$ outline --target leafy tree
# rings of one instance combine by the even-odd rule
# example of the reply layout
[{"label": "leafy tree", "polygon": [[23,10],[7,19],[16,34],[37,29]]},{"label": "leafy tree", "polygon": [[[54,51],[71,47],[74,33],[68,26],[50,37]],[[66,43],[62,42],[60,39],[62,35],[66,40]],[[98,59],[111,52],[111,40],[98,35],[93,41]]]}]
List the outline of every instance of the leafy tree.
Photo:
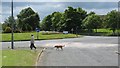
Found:
[{"label": "leafy tree", "polygon": [[52,29],[52,19],[51,21],[52,16],[50,15],[49,15],[45,17],[40,24],[40,27],[42,30],[49,31]]},{"label": "leafy tree", "polygon": [[39,23],[40,19],[38,13],[37,13],[34,11],[29,7],[27,8],[26,8],[22,10],[21,11],[17,16],[18,18],[17,22],[19,29],[23,30],[24,31],[28,31],[35,30],[37,26],[38,27],[39,27]]},{"label": "leafy tree", "polygon": [[53,30],[55,31],[59,29],[59,25],[61,18],[62,14],[59,12],[56,12],[52,13],[52,30]]},{"label": "leafy tree", "polygon": [[88,14],[87,13],[88,16],[96,13],[92,11]]},{"label": "leafy tree", "polygon": [[65,18],[65,14],[64,13],[60,14],[62,15],[60,20],[57,25],[57,27],[58,25],[57,30],[61,32],[65,30],[65,26],[66,28],[67,26],[65,22],[66,21]]},{"label": "leafy tree", "polygon": [[2,31],[2,23],[0,23],[0,34]]},{"label": "leafy tree", "polygon": [[65,10],[64,15],[65,13],[64,19],[65,17],[64,23],[65,23],[64,27],[65,25],[65,30],[71,31],[72,28],[76,29],[75,28],[74,20],[75,22],[74,18],[75,20],[75,15],[76,9],[75,9],[72,7],[67,7],[69,8]]},{"label": "leafy tree", "polygon": [[25,30],[24,28],[26,27],[24,23],[18,18],[16,21],[17,23],[18,28],[20,31]]},{"label": "leafy tree", "polygon": [[0,30],[2,27],[2,23],[0,23]]},{"label": "leafy tree", "polygon": [[81,8],[79,8],[81,7],[77,8],[77,12],[79,12],[81,16],[80,18],[83,20],[87,15],[87,12]]},{"label": "leafy tree", "polygon": [[67,7],[69,8],[65,10],[65,18],[64,16],[65,20],[65,29],[69,31],[71,31],[71,29],[76,30],[76,28],[77,26],[80,30],[82,28],[81,24],[82,26],[82,20],[86,17],[86,13],[88,12],[85,11],[81,9],[83,8],[79,8],[75,9],[72,7]]},{"label": "leafy tree", "polygon": [[99,28],[106,28],[105,25],[106,27],[105,20],[106,15],[99,15],[101,19],[102,23],[101,21],[101,27]]},{"label": "leafy tree", "polygon": [[7,26],[8,27],[12,28],[12,23],[13,25],[14,31],[17,27],[16,26],[16,23],[14,18],[13,16],[13,20],[12,22],[12,17],[10,15],[4,22],[2,25],[2,28],[4,32]]},{"label": "leafy tree", "polygon": [[58,12],[53,12],[52,14],[45,17],[40,24],[41,29],[45,30],[49,30],[47,31],[51,30],[55,31],[59,31],[61,26],[59,23],[61,22],[61,19],[62,13]]},{"label": "leafy tree", "polygon": [[119,24],[120,26],[120,18],[119,20],[120,16],[120,13],[118,11],[114,10],[113,10],[107,14],[106,17],[105,21],[106,23],[106,28],[111,28],[109,29],[113,31],[113,33],[114,35],[116,30],[118,26],[119,29],[120,28]]},{"label": "leafy tree", "polygon": [[96,29],[96,31],[97,33],[97,29],[100,27],[101,23],[101,20],[99,16],[94,14],[93,14],[89,16],[87,16],[83,21],[83,25],[88,29],[89,33],[91,29]]},{"label": "leafy tree", "polygon": [[81,23],[82,25],[82,20],[87,16],[87,12],[81,8],[77,8],[77,10],[75,7],[75,9],[72,7],[67,7],[69,8],[65,10],[64,13],[56,12],[54,12],[50,15],[49,15],[43,19],[43,20],[40,25],[42,29],[46,30],[50,30],[50,29],[54,31],[65,31],[63,30],[71,31],[71,29],[74,29],[76,32],[77,29],[76,28],[82,29],[80,28],[82,28]]},{"label": "leafy tree", "polygon": [[6,27],[4,32],[7,33],[11,33],[11,28],[10,27]]},{"label": "leafy tree", "polygon": [[11,16],[9,17],[5,20],[3,24],[5,24],[10,27],[12,26],[12,17]]},{"label": "leafy tree", "polygon": [[5,31],[5,28],[8,27],[6,23],[3,23],[2,26],[2,30]]}]

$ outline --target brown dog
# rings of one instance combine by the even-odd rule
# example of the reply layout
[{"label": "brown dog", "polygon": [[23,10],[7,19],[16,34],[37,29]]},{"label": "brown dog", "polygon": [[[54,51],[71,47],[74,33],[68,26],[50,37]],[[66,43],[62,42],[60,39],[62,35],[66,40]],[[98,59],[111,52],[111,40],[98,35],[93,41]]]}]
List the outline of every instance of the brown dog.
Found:
[{"label": "brown dog", "polygon": [[66,45],[56,45],[53,47],[57,49],[55,50],[59,50],[59,47],[62,51],[64,49],[62,48]]}]

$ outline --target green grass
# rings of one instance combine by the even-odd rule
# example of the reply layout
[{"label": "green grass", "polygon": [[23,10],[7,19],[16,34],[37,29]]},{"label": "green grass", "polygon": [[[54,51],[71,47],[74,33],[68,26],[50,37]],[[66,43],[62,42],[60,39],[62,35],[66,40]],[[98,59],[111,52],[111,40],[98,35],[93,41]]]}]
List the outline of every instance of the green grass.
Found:
[{"label": "green grass", "polygon": [[37,56],[39,52],[38,51],[28,50],[3,50],[2,53],[2,66],[34,66],[36,62]]},{"label": "green grass", "polygon": [[103,36],[108,36],[112,35],[112,30],[108,29],[97,29],[97,34],[94,28],[94,35]]},{"label": "green grass", "polygon": [[[42,34],[40,31],[39,36],[39,40],[43,40],[52,39],[56,39],[69,38],[73,38],[77,36],[74,34],[64,34],[60,33],[54,34]],[[33,34],[36,40],[37,38],[37,33],[35,32],[29,32],[25,33],[14,33],[14,39],[15,41],[24,40],[30,40],[31,38],[31,34]],[[11,41],[11,33],[4,33],[0,34],[2,37],[2,41]]]},{"label": "green grass", "polygon": [[97,29],[97,34],[95,29],[94,28],[92,32],[88,32],[87,30],[84,32],[79,33],[79,34],[84,35],[99,36],[117,36],[118,34],[119,31],[119,37],[120,35],[120,30],[116,30],[115,34],[113,34],[113,31],[109,29]]},{"label": "green grass", "polygon": [[[112,33],[112,30],[106,29],[97,29],[97,32],[103,32],[106,33],[104,32],[108,33]],[[95,30],[94,31],[95,33]]]},{"label": "green grass", "polygon": [[[109,29],[99,29],[98,28],[97,33],[103,36],[116,36],[118,35],[118,31],[120,33],[120,30],[116,30],[115,34],[113,35],[113,31]],[[94,32],[95,32],[95,31],[94,30]],[[119,34],[119,35],[120,35],[120,34]]]},{"label": "green grass", "polygon": [[0,68],[2,65],[2,50],[0,50]]}]

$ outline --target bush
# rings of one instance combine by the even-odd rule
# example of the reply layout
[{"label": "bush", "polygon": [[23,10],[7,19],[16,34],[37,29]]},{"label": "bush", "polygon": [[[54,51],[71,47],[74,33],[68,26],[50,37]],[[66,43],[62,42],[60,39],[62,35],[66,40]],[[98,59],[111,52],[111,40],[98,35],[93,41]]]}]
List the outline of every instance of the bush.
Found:
[{"label": "bush", "polygon": [[22,31],[18,29],[14,30],[14,33],[21,33]]},{"label": "bush", "polygon": [[6,27],[4,32],[7,33],[11,33],[11,28],[10,27]]}]

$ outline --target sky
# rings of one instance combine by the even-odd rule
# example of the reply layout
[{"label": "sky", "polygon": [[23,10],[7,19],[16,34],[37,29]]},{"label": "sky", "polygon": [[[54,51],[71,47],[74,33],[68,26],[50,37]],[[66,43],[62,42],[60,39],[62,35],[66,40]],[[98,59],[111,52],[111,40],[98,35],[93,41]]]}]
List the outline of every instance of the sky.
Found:
[{"label": "sky", "polygon": [[[110,1],[105,0],[101,0],[100,2],[96,0],[88,0],[90,1],[84,0],[84,3],[83,1],[82,3],[83,0],[74,0],[74,3],[73,0],[68,0],[70,1],[66,0],[33,0],[35,1],[31,0],[15,0],[14,5],[14,17],[17,18],[16,15],[20,13],[19,12],[23,9],[27,7],[31,7],[33,10],[39,14],[41,20],[46,16],[56,11],[63,12],[64,12],[65,8],[66,10],[68,6],[70,6],[76,8],[81,7],[81,8],[89,13],[90,11],[94,11],[96,14],[100,15],[104,15],[111,11],[112,10],[118,10],[118,0],[108,0]],[[2,11],[0,11],[0,20],[1,18],[2,16],[2,21],[1,19],[0,22],[2,22],[3,23],[5,19],[7,19],[11,14],[11,6],[9,5],[11,5],[10,1],[12,0],[3,0],[1,5],[2,7],[1,6]]]},{"label": "sky", "polygon": [[[120,0],[13,0],[16,2],[27,2],[25,1],[34,2],[118,2]],[[10,2],[12,0],[2,0],[2,2]]]}]

